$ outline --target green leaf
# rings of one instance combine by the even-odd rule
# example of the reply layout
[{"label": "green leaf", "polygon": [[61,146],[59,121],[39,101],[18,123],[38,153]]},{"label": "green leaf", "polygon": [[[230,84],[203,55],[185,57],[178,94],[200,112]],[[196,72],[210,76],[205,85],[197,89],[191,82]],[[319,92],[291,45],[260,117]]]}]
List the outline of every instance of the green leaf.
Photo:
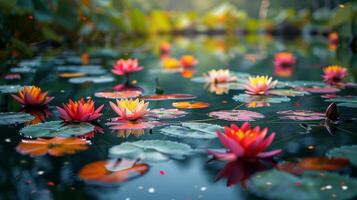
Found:
[{"label": "green leaf", "polygon": [[248,188],[251,191],[259,196],[271,199],[282,200],[290,199],[288,200],[305,200],[338,199],[351,199],[357,195],[357,190],[354,189],[357,187],[357,181],[346,176],[331,173],[311,172],[305,172],[301,178],[287,173],[275,170],[271,170],[259,173],[258,173],[251,177]]},{"label": "green leaf", "polygon": [[0,113],[0,125],[11,125],[24,123],[30,121],[34,119],[35,117],[27,113],[23,113],[19,112],[20,113],[12,112],[3,112],[5,113]]},{"label": "green leaf", "polygon": [[75,124],[63,123],[63,121],[51,121],[49,122],[48,122],[32,125],[25,127],[20,130],[20,134],[21,134],[27,137],[65,137],[78,136],[94,131],[94,126],[88,123],[79,123]]},{"label": "green leaf", "polygon": [[119,145],[113,147],[109,149],[109,155],[112,157],[116,157],[132,159],[137,159],[149,161],[163,161],[168,160],[171,158],[181,159],[191,154],[192,153],[192,149],[189,145],[181,143],[171,141],[157,140],[146,140],[144,141],[130,142],[126,142]]},{"label": "green leaf", "polygon": [[326,156],[330,157],[334,157],[345,158],[349,159],[352,165],[357,166],[357,145],[352,145],[350,146],[343,146],[335,148],[331,150],[326,153]]},{"label": "green leaf", "polygon": [[188,123],[183,122],[185,123],[181,123],[181,126],[173,125],[165,127],[161,129],[160,130],[160,134],[161,133],[168,136],[182,138],[204,139],[213,139],[217,137],[216,132],[218,130],[222,131],[223,129],[221,126],[213,124],[205,123]]}]

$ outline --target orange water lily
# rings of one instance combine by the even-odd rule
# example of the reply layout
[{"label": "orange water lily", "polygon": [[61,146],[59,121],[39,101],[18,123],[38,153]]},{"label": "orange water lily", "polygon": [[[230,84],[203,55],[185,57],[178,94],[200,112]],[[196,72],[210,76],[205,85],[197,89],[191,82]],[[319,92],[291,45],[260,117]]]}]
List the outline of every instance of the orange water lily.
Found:
[{"label": "orange water lily", "polygon": [[47,96],[48,92],[42,92],[41,88],[34,86],[29,87],[25,86],[24,85],[23,89],[18,91],[18,95],[14,95],[14,94],[11,95],[16,101],[25,106],[45,106],[51,102],[54,98],[55,97],[49,97]]},{"label": "orange water lily", "polygon": [[255,77],[250,77],[244,87],[245,87],[246,91],[247,94],[258,95],[263,95],[268,94],[269,90],[275,87],[277,83],[276,79],[274,82],[272,79],[272,77],[264,76],[257,76]]},{"label": "orange water lily", "polygon": [[281,153],[281,149],[264,152],[274,139],[275,137],[275,133],[270,134],[270,136],[266,137],[268,130],[267,128],[262,129],[258,126],[251,128],[249,123],[246,122],[240,127],[234,124],[229,127],[225,126],[224,129],[224,133],[217,131],[217,134],[221,142],[227,150],[226,152],[219,152],[211,150],[207,151],[211,154],[218,160],[230,161],[234,161],[240,158],[265,158],[274,156]]},{"label": "orange water lily", "polygon": [[97,120],[102,114],[101,112],[104,106],[104,105],[99,106],[96,110],[94,106],[94,101],[90,99],[85,102],[83,98],[82,98],[78,101],[74,101],[70,99],[68,103],[67,104],[63,104],[63,108],[56,106],[56,107],[60,114],[60,118],[65,121],[68,122],[91,122]]},{"label": "orange water lily", "polygon": [[323,69],[324,74],[323,77],[325,82],[329,84],[334,84],[341,83],[343,80],[348,74],[347,69],[341,66],[337,65],[331,65],[333,66],[329,66]]},{"label": "orange water lily", "polygon": [[136,100],[130,99],[124,99],[120,100],[116,100],[116,104],[110,101],[110,105],[113,110],[118,114],[119,118],[119,119],[126,120],[136,120],[141,118],[146,114],[148,110],[148,106],[149,102],[140,101],[139,99],[134,99]]},{"label": "orange water lily", "polygon": [[114,67],[112,71],[114,74],[122,76],[126,76],[130,74],[131,73],[137,72],[143,70],[143,67],[139,66],[138,59],[132,59],[128,58],[130,59],[120,59],[116,61],[116,63],[112,66]]},{"label": "orange water lily", "polygon": [[192,67],[198,64],[198,62],[194,56],[190,55],[185,55],[181,57],[180,62],[181,66],[186,68],[187,66],[187,68]]},{"label": "orange water lily", "polygon": [[205,79],[207,82],[216,83],[225,83],[235,81],[237,80],[237,77],[231,75],[229,70],[228,69],[226,70],[221,69],[219,70],[211,70],[206,74],[203,75]]}]

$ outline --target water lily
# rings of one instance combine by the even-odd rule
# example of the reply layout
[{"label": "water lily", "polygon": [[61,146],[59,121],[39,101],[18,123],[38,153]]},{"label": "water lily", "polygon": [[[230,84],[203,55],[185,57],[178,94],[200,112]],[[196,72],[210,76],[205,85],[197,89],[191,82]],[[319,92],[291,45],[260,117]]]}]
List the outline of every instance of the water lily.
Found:
[{"label": "water lily", "polygon": [[219,70],[211,70],[207,73],[209,74],[204,74],[204,77],[207,82],[216,83],[224,83],[231,82],[237,80],[237,77],[231,75],[229,70],[228,69],[226,70],[221,69]]},{"label": "water lily", "polygon": [[272,77],[264,76],[258,76],[254,77],[249,77],[248,81],[244,87],[245,87],[246,91],[247,94],[258,95],[263,95],[268,94],[269,90],[275,87],[278,81],[274,80],[273,82]]},{"label": "water lily", "polygon": [[295,64],[296,60],[293,54],[286,52],[275,53],[274,67],[274,71],[276,75],[283,77],[289,77],[292,75],[293,69],[293,65]]},{"label": "water lily", "polygon": [[160,45],[160,54],[161,58],[165,58],[169,57],[171,48],[171,44],[167,42],[162,42]]},{"label": "water lily", "polygon": [[130,58],[126,60],[125,59],[121,59],[117,60],[115,64],[112,66],[114,67],[112,71],[114,74],[122,76],[126,76],[130,74],[131,73],[137,72],[143,70],[143,67],[139,66],[138,59],[130,59]]},{"label": "water lily", "polygon": [[282,152],[280,149],[266,152],[263,151],[271,144],[275,137],[275,133],[270,134],[266,139],[266,137],[268,130],[267,128],[262,129],[258,126],[251,128],[249,123],[245,122],[241,127],[236,126],[238,125],[233,124],[229,127],[224,127],[224,133],[217,131],[217,134],[221,142],[227,150],[226,152],[219,152],[211,150],[207,151],[211,154],[218,160],[230,161],[234,161],[240,158],[266,158],[274,156]]},{"label": "water lily", "polygon": [[337,45],[339,42],[339,38],[338,33],[334,32],[331,32],[328,36],[328,40],[330,44]]},{"label": "water lily", "polygon": [[34,86],[29,87],[25,86],[24,85],[23,89],[18,91],[18,95],[11,95],[16,101],[25,106],[45,106],[51,102],[54,98],[55,97],[49,97],[47,96],[48,92],[42,92],[41,88]]},{"label": "water lily", "polygon": [[290,67],[295,64],[296,60],[293,54],[288,52],[280,52],[275,54],[275,58],[274,62],[275,66],[286,68],[284,67]]},{"label": "water lily", "polygon": [[180,62],[181,66],[187,68],[192,67],[198,64],[198,62],[194,56],[190,55],[185,55],[181,57]]},{"label": "water lily", "polygon": [[134,99],[124,99],[120,100],[116,100],[116,104],[110,101],[110,105],[113,110],[118,114],[119,118],[119,119],[126,120],[136,120],[141,118],[147,113],[148,109],[148,102],[141,101],[138,99],[132,100]]},{"label": "water lily", "polygon": [[79,101],[74,101],[70,99],[68,103],[67,104],[63,104],[63,108],[56,106],[56,107],[60,114],[60,118],[65,121],[68,122],[91,122],[97,120],[102,114],[101,112],[104,106],[105,105],[102,105],[96,109],[95,110],[94,104],[94,100],[93,102],[90,98],[86,103],[82,97]]},{"label": "water lily", "polygon": [[175,69],[180,67],[180,63],[179,60],[178,60],[175,58],[164,58],[162,61],[162,66],[166,69]]},{"label": "water lily", "polygon": [[323,69],[324,74],[323,77],[324,81],[329,84],[337,84],[342,82],[344,78],[348,75],[347,69],[338,65],[331,65],[333,66],[329,66]]}]

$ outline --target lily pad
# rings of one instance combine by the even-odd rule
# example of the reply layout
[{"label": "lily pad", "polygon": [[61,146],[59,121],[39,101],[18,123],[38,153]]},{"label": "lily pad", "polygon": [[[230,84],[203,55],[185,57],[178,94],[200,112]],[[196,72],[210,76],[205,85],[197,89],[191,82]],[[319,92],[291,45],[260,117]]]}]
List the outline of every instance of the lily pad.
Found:
[{"label": "lily pad", "polygon": [[324,87],[303,87],[295,88],[298,90],[307,92],[312,93],[323,93],[321,94],[328,93],[335,93],[340,91],[340,89],[328,86]]},{"label": "lily pad", "polygon": [[353,108],[357,108],[357,96],[346,96],[342,97],[339,97],[327,99],[324,101],[329,102],[338,102],[338,104],[336,105],[340,106]]},{"label": "lily pad", "polygon": [[69,79],[69,82],[75,84],[80,84],[90,82],[98,84],[102,83],[106,83],[115,81],[114,77],[108,76],[99,76],[97,77],[93,76],[89,77],[89,76],[87,77],[78,77]]},{"label": "lily pad", "polygon": [[286,115],[278,117],[281,119],[288,119],[300,121],[319,120],[325,119],[326,118],[324,113],[317,112],[306,110],[287,110],[283,111],[278,111],[277,114]]},{"label": "lily pad", "polygon": [[221,110],[219,111],[214,111],[209,113],[208,115],[211,117],[229,121],[255,121],[255,119],[265,118],[264,117],[264,115],[260,113],[246,110]]},{"label": "lily pad", "polygon": [[190,94],[154,94],[156,95],[152,95],[142,96],[141,99],[152,101],[170,100],[178,100],[189,99],[193,99],[197,97]]},{"label": "lily pad", "polygon": [[181,126],[175,125],[168,126],[161,129],[160,128],[160,133],[172,137],[184,138],[205,139],[213,139],[217,137],[216,131],[222,131],[223,129],[224,128],[218,125],[206,123],[188,123],[183,122],[182,124],[181,122]]},{"label": "lily pad", "polygon": [[286,97],[279,97],[269,96],[257,95],[239,94],[240,95],[235,95],[233,96],[233,100],[240,102],[247,103],[255,102],[268,103],[276,103],[289,102],[290,100],[290,98]]},{"label": "lily pad", "polygon": [[357,145],[353,145],[349,146],[343,146],[335,148],[327,152],[326,155],[329,157],[335,157],[346,158],[350,160],[351,164],[354,164],[352,165],[357,166]]},{"label": "lily pad", "polygon": [[0,88],[0,93],[5,94],[10,93],[14,93],[19,92],[17,91],[23,88],[23,86],[17,85],[1,85]]},{"label": "lily pad", "polygon": [[101,75],[106,73],[106,69],[105,71],[101,66],[97,65],[84,65],[80,66],[58,66],[56,69],[57,71],[62,72],[71,72],[82,73],[88,75]]},{"label": "lily pad", "polygon": [[182,159],[191,154],[193,150],[189,145],[181,143],[171,141],[155,140],[144,140],[146,141],[127,142],[114,146],[108,150],[111,157],[117,157],[131,159],[135,160],[137,159],[149,161],[165,161],[171,158],[178,159]]},{"label": "lily pad", "polygon": [[322,82],[312,81],[289,81],[283,82],[279,81],[277,85],[278,88],[285,87],[325,87],[326,85],[326,84]]},{"label": "lily pad", "polygon": [[332,173],[310,172],[305,172],[301,178],[287,173],[275,170],[261,172],[256,174],[250,178],[250,183],[248,187],[252,192],[260,196],[271,199],[279,199],[300,200],[304,199],[309,200],[332,199],[351,199],[357,195],[357,190],[353,189],[357,187],[357,181],[348,177]]},{"label": "lily pad", "polygon": [[94,126],[88,123],[68,124],[61,121],[51,121],[49,122],[41,123],[24,127],[20,130],[20,134],[21,134],[27,137],[35,137],[33,138],[42,137],[65,137],[78,136],[94,131]]},{"label": "lily pad", "polygon": [[33,120],[35,117],[27,113],[17,112],[2,112],[4,113],[0,113],[0,125],[8,125],[19,124],[27,122]]},{"label": "lily pad", "polygon": [[187,113],[188,112],[177,109],[168,109],[160,108],[158,109],[151,109],[147,115],[147,116],[162,119],[169,119],[182,117],[186,115]]},{"label": "lily pad", "polygon": [[300,91],[289,89],[275,89],[277,90],[273,90],[269,91],[269,94],[281,96],[290,96],[288,97],[303,96],[309,94],[309,93],[304,91]]}]

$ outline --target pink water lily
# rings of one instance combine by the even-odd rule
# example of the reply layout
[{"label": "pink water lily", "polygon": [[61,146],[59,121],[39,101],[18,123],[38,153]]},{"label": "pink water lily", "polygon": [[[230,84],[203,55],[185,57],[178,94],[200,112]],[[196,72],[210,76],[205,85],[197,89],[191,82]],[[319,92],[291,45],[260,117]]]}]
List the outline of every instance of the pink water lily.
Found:
[{"label": "pink water lily", "polygon": [[221,142],[227,150],[224,152],[219,152],[212,150],[208,150],[209,153],[213,155],[216,159],[226,161],[234,161],[240,158],[266,158],[274,156],[282,152],[280,149],[264,152],[274,139],[275,137],[275,133],[270,134],[266,139],[268,129],[266,128],[262,129],[258,126],[251,128],[249,123],[245,122],[241,127],[236,126],[238,125],[233,124],[229,127],[225,126],[224,129],[225,134],[218,131],[217,130],[217,134]]},{"label": "pink water lily", "polygon": [[138,99],[132,100],[134,99],[124,99],[120,100],[116,100],[116,104],[110,101],[110,105],[113,110],[118,114],[119,118],[119,119],[126,120],[137,120],[141,118],[147,113],[148,109],[148,102],[141,101]]},{"label": "pink water lily", "polygon": [[114,67],[112,71],[114,74],[122,76],[126,76],[130,74],[131,73],[137,72],[143,70],[143,67],[139,66],[138,59],[130,59],[130,58],[126,60],[125,59],[121,59],[117,60],[115,64],[112,66]]},{"label": "pink water lily", "polygon": [[249,79],[245,85],[246,92],[247,94],[256,95],[264,95],[268,94],[269,90],[275,87],[278,82],[279,81],[274,80],[273,82],[272,77],[266,76],[258,76],[254,77],[249,77]]}]

